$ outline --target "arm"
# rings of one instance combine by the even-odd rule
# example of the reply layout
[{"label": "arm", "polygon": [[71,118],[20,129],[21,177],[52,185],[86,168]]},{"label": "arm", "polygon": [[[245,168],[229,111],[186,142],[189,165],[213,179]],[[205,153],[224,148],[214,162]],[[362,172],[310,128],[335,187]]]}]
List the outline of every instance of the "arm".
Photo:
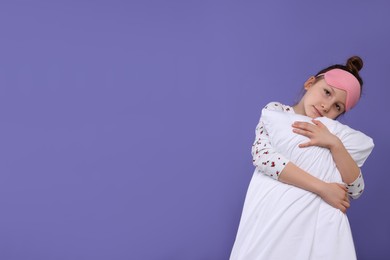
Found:
[{"label": "arm", "polygon": [[349,200],[347,194],[346,195],[347,190],[345,186],[341,184],[337,183],[327,183],[315,177],[298,167],[293,163],[289,162],[283,170],[279,177],[280,181],[300,188],[311,192],[316,194],[322,198],[326,202],[332,206],[339,209],[345,213],[350,206]]},{"label": "arm", "polygon": [[289,161],[289,160],[275,150],[272,146],[269,139],[268,134],[264,126],[262,121],[260,121],[256,129],[256,138],[252,146],[252,150],[253,164],[259,172],[261,172],[277,180],[278,180],[280,174]]},{"label": "arm", "polygon": [[[317,194],[329,204],[345,212],[349,206],[349,202],[344,185],[333,183],[326,183],[304,171],[291,162],[281,154],[276,151],[272,146],[269,139],[268,134],[261,119],[256,128],[256,138],[253,144],[252,149],[253,163],[260,172],[280,181],[306,190]],[[279,103],[274,103],[274,102],[267,105],[264,109],[284,111],[290,107],[284,107]]]},{"label": "arm", "polygon": [[[258,171],[280,181],[297,187],[315,193],[332,206],[339,209],[344,212],[349,206],[349,201],[346,195],[346,189],[343,185],[336,183],[327,183],[317,178],[306,172],[291,162],[273,148],[269,139],[268,134],[260,117],[260,121],[256,128],[256,138],[252,146],[253,163]],[[271,102],[264,109],[283,111],[292,109],[279,103]]]},{"label": "arm", "polygon": [[[253,164],[259,172],[267,175],[276,180],[278,180],[280,174],[289,161],[289,160],[275,150],[272,146],[270,142],[268,134],[265,128],[261,118],[256,128],[256,137],[254,142],[252,146],[252,150]],[[281,104],[276,102],[270,102],[264,109],[273,110],[284,111],[290,107],[285,107]]]},{"label": "arm", "polygon": [[347,183],[351,183],[356,180],[360,174],[360,170],[356,163],[352,158],[346,149],[341,141],[337,136],[333,135],[333,142],[331,142],[328,149],[329,149],[335,162],[344,182]]},{"label": "arm", "polygon": [[333,144],[329,148],[333,158],[336,164],[336,166],[340,173],[342,177],[343,182],[347,183],[348,194],[353,198],[356,199],[360,196],[364,189],[364,182],[362,174],[358,166],[344,146],[340,139],[335,135],[335,140]]},{"label": "arm", "polygon": [[364,187],[364,181],[360,169],[345,147],[340,139],[335,135],[331,133],[323,123],[317,120],[313,120],[314,125],[304,122],[297,122],[293,124],[294,132],[310,138],[309,142],[300,145],[301,148],[312,146],[320,146],[329,149],[331,153],[336,166],[339,171],[342,178],[343,182],[347,183],[348,194],[355,199],[359,197],[363,191]]},{"label": "arm", "polygon": [[313,176],[300,168],[293,163],[286,159],[281,154],[277,153],[271,145],[266,131],[262,123],[260,123],[258,129],[260,139],[255,140],[255,142],[252,148],[253,162],[259,171],[271,177],[284,183],[292,185],[316,194],[329,204],[345,213],[350,204],[346,194],[347,190],[344,185],[337,183],[327,183]]}]

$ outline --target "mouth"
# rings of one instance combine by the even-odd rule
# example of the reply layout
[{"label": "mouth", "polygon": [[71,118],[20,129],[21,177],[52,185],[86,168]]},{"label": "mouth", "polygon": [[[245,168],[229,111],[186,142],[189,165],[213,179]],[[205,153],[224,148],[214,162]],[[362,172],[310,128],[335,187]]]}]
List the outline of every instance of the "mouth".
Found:
[{"label": "mouth", "polygon": [[322,113],[314,106],[313,105],[315,112],[320,116],[318,117],[323,117]]}]

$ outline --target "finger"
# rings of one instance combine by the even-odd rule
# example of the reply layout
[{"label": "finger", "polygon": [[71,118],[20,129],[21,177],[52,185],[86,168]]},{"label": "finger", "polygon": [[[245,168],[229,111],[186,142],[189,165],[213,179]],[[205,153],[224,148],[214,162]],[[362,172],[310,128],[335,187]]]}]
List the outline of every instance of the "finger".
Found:
[{"label": "finger", "polygon": [[316,121],[315,125],[320,128],[323,129],[324,129],[328,130],[327,126],[322,122],[318,120],[314,120]]},{"label": "finger", "polygon": [[297,128],[293,128],[293,132],[307,137],[310,138],[312,137],[312,133],[310,131],[303,129]]},{"label": "finger", "polygon": [[320,121],[315,119],[314,119],[311,121],[316,125],[321,127],[325,125]]},{"label": "finger", "polygon": [[347,201],[343,201],[342,204],[345,208],[349,208],[350,207],[350,203]]},{"label": "finger", "polygon": [[303,143],[298,145],[299,148],[304,148],[309,147],[314,145],[310,142],[306,142],[308,143]]},{"label": "finger", "polygon": [[346,186],[343,184],[337,183],[337,185],[345,191],[346,195],[348,195]]},{"label": "finger", "polygon": [[305,130],[311,127],[312,126],[314,125],[311,124],[306,122],[296,121],[292,124],[293,127],[303,129]]}]

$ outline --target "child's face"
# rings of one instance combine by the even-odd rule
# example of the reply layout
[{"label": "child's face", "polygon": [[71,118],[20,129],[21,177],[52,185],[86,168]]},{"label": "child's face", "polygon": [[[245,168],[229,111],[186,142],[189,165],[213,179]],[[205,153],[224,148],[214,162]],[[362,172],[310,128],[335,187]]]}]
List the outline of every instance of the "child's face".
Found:
[{"label": "child's face", "polygon": [[324,116],[333,119],[337,118],[341,114],[345,111],[345,106],[347,93],[343,90],[336,88],[332,87],[326,83],[324,79],[321,79],[314,83],[315,79],[312,76],[305,84],[306,93],[302,98],[298,105],[301,108],[297,110],[308,117],[315,118]]}]

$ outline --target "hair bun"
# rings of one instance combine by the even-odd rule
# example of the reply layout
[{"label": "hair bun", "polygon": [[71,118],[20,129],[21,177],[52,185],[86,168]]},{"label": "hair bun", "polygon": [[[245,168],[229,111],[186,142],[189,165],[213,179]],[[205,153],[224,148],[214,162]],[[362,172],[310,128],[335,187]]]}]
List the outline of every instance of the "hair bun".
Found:
[{"label": "hair bun", "polygon": [[362,69],[363,65],[363,60],[358,56],[351,56],[347,61],[346,65],[347,69],[353,72],[357,73]]}]

